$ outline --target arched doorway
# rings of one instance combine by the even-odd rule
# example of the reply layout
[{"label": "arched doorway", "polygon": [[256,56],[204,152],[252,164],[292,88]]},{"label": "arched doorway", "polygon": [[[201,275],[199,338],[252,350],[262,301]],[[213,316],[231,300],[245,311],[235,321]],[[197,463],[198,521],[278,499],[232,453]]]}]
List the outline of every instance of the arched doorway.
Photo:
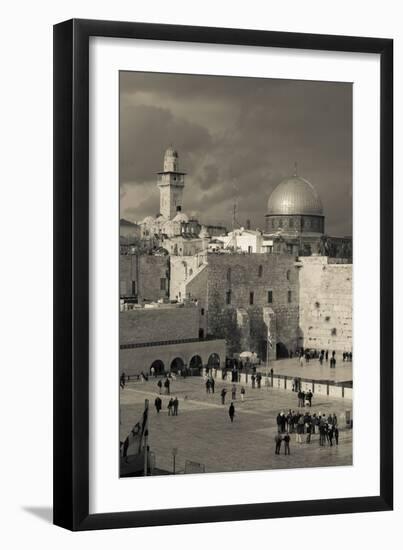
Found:
[{"label": "arched doorway", "polygon": [[178,358],[173,359],[171,363],[170,368],[171,372],[177,373],[179,370],[182,371],[183,371],[184,367],[184,362],[181,357],[176,357]]},{"label": "arched doorway", "polygon": [[165,370],[164,363],[160,360],[156,360],[151,364],[150,369],[150,374],[152,368],[154,369],[154,373],[155,375],[159,375],[163,374]]},{"label": "arched doorway", "polygon": [[209,356],[208,361],[207,365],[208,367],[209,368],[219,368],[220,366],[220,358],[218,354],[214,353],[213,353]]},{"label": "arched doorway", "polygon": [[198,369],[200,372],[202,367],[203,366],[201,357],[198,355],[196,355],[192,357],[189,363],[189,367],[192,371],[192,369]]},{"label": "arched doorway", "polygon": [[277,342],[276,345],[276,353],[277,359],[288,358],[289,356],[288,350],[287,349],[285,345],[281,342]]}]

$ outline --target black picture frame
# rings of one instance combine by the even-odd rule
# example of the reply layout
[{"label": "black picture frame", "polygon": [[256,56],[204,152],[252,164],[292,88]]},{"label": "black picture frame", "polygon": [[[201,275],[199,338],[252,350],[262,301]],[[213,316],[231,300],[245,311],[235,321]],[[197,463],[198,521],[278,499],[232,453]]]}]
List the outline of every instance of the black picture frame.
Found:
[{"label": "black picture frame", "polygon": [[[284,517],[392,510],[393,506],[393,164],[393,39],[335,36],[249,30],[73,19],[54,26],[54,524],[72,530],[83,530],[242,520]],[[380,416],[388,421],[380,423],[380,483],[379,494],[367,497],[220,506],[93,514],[89,513],[89,244],[89,41],[92,36],[202,43],[368,53],[380,54],[381,113],[380,118],[380,203],[381,213],[380,258]]]}]

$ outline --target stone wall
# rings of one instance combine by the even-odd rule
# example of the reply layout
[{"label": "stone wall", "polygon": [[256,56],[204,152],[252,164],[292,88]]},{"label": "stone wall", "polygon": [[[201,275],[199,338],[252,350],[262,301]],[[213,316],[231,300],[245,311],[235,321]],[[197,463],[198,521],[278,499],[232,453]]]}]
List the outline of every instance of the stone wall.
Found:
[{"label": "stone wall", "polygon": [[340,352],[347,351],[352,351],[352,264],[328,263],[328,257],[300,257],[300,301],[299,305],[300,327],[300,345],[307,348],[333,350]]},{"label": "stone wall", "polygon": [[[227,255],[209,254],[208,259],[207,290],[208,318],[208,334],[227,339],[229,354],[244,351],[243,347],[248,346],[250,351],[255,351],[264,360],[266,352],[267,327],[263,318],[263,307],[271,306],[275,315],[275,325],[271,328],[274,344],[269,358],[275,358],[279,350],[287,351],[296,349],[298,342],[299,277],[294,258],[286,255],[252,254],[235,254]],[[272,291],[272,303],[269,303],[268,291]],[[227,304],[229,291],[231,303]],[[245,320],[245,313],[249,319],[247,324]],[[251,293],[253,293],[253,305],[251,301]],[[249,337],[246,336],[249,329]]]},{"label": "stone wall", "polygon": [[170,305],[151,308],[141,308],[120,312],[120,345],[156,342],[184,339],[199,338],[199,308],[194,304],[176,306]]},{"label": "stone wall", "polygon": [[[166,256],[138,255],[130,254],[128,255],[120,255],[120,295],[127,297],[137,296],[139,304],[145,301],[156,301],[161,298],[169,298],[169,260]],[[161,285],[161,279],[165,279],[164,285]],[[161,287],[165,285],[165,289]]]}]

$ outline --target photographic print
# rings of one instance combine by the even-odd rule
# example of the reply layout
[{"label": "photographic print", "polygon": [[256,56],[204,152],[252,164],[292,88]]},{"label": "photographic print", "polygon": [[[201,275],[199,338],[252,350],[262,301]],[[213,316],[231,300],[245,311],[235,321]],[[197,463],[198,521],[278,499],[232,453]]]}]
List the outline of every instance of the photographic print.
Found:
[{"label": "photographic print", "polygon": [[120,477],[153,476],[353,465],[353,384],[352,111],[352,83],[348,83],[122,71],[119,76],[120,236],[119,366],[120,418]]}]

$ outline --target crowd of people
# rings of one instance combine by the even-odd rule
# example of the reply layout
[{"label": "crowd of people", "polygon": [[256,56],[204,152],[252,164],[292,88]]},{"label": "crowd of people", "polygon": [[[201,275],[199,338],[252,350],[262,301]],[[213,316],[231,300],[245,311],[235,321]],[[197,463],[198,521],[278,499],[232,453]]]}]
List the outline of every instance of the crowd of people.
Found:
[{"label": "crowd of people", "polygon": [[[300,365],[303,366],[308,363],[313,359],[318,359],[321,366],[325,363],[329,363],[330,368],[336,368],[336,352],[334,349],[330,354],[328,350],[316,350],[300,348],[296,353],[297,358],[299,358]],[[352,352],[342,352],[342,358],[343,362],[352,362]],[[292,353],[290,351],[290,357],[292,357]]]},{"label": "crowd of people", "polygon": [[333,446],[333,440],[337,446],[339,442],[339,434],[338,419],[335,413],[327,415],[320,412],[317,414],[315,413],[295,411],[290,409],[287,414],[283,412],[279,412],[276,419],[277,427],[277,433],[275,436],[275,454],[280,454],[282,441],[284,441],[284,454],[290,454],[290,434],[296,433],[296,443],[302,444],[303,443],[310,444],[312,441],[312,437],[316,434],[320,435],[318,440],[320,446]]}]

